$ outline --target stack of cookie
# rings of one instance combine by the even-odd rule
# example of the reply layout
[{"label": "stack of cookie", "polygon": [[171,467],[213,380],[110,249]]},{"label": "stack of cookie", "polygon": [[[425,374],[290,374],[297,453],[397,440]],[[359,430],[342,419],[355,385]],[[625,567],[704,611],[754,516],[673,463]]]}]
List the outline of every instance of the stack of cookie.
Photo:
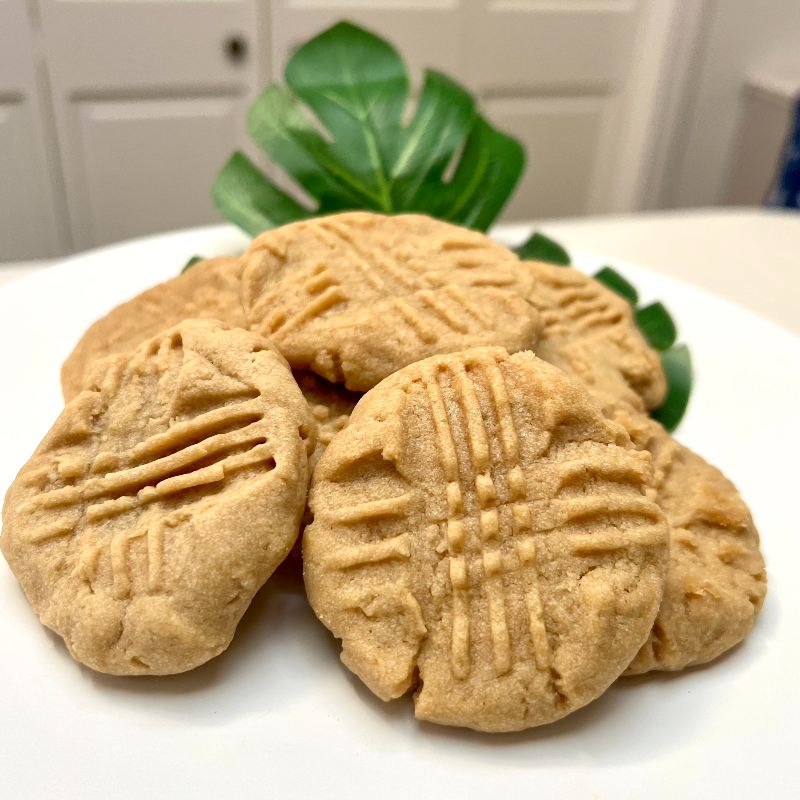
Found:
[{"label": "stack of cookie", "polygon": [[89,329],[61,370],[66,407],[8,492],[3,511],[2,550],[43,623],[60,634],[77,660],[113,674],[168,674],[193,668],[226,649],[249,602],[303,533],[303,567],[308,599],[322,622],[342,641],[342,661],[385,701],[413,690],[418,718],[488,731],[518,730],[558,719],[598,697],[619,675],[683,667],[711,660],[746,636],[765,597],[766,577],[751,516],[731,483],[646,415],[663,400],[666,386],[658,357],[639,334],[627,302],[576,270],[523,260],[483,235],[425,217],[352,212],[293,224],[260,235],[241,259],[212,259],[120,306]]}]

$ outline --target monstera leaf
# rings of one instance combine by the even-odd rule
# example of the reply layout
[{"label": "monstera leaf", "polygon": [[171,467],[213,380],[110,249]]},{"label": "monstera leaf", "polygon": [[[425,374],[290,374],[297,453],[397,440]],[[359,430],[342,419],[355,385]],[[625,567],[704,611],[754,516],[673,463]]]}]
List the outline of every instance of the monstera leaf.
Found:
[{"label": "monstera leaf", "polygon": [[212,187],[212,200],[222,216],[254,236],[266,229],[310,216],[358,208],[387,213],[416,211],[484,231],[497,216],[513,190],[524,168],[524,152],[519,142],[495,129],[476,111],[474,98],[455,82],[435,70],[426,70],[419,99],[409,124],[403,125],[411,84],[402,60],[391,44],[358,27],[342,21],[300,47],[285,68],[285,85],[271,83],[251,105],[246,123],[252,140],[308,194],[314,207],[302,205],[279,188],[242,153],[237,151],[223,167]]},{"label": "monstera leaf", "polygon": [[521,259],[541,261],[561,266],[569,266],[571,262],[568,252],[560,244],[538,232],[534,232],[526,242],[514,250]]},{"label": "monstera leaf", "polygon": [[[370,210],[384,213],[419,212],[484,232],[495,220],[512,193],[524,168],[525,154],[519,141],[497,130],[477,112],[474,98],[454,81],[436,70],[426,70],[418,101],[409,122],[405,124],[411,82],[399,53],[386,41],[350,23],[340,22],[300,47],[285,67],[285,85],[270,83],[248,110],[247,129],[255,144],[300,187],[311,201],[306,206],[275,185],[245,154],[237,150],[223,167],[212,186],[212,200],[222,216],[252,235],[293,221],[344,210]],[[671,431],[683,416],[691,389],[691,361],[686,346],[674,346],[677,331],[666,309],[659,302],[637,310],[638,293],[622,276],[607,266],[595,276],[633,304],[637,323],[652,345],[660,351],[669,385],[667,400],[654,414]],[[539,232],[516,250],[521,258],[546,261],[567,267],[571,257],[563,247]]]}]

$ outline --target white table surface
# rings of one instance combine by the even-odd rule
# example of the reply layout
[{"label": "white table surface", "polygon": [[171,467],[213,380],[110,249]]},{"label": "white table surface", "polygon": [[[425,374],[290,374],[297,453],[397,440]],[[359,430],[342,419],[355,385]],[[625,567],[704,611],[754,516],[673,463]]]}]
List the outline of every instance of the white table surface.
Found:
[{"label": "white table surface", "polygon": [[[504,238],[523,240],[532,227],[554,237],[567,247],[605,255],[611,265],[617,259],[634,263],[715,293],[795,332],[800,334],[800,314],[797,307],[800,302],[800,212],[755,208],[688,210],[543,221],[537,224],[499,226],[496,232]],[[0,264],[0,284],[47,267],[56,260]]]}]

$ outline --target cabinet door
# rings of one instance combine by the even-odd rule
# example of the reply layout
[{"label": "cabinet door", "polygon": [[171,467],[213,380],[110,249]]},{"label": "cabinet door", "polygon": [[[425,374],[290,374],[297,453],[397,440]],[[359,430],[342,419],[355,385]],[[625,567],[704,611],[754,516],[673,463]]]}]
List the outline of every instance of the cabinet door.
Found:
[{"label": "cabinet door", "polygon": [[525,143],[529,162],[519,189],[506,210],[506,219],[526,219],[635,208],[639,185],[647,177],[649,128],[654,126],[657,86],[664,75],[671,25],[681,3],[677,0],[396,0],[273,0],[273,70],[276,75],[297,44],[339,19],[351,19],[392,40],[406,57],[417,78],[423,65],[443,69],[474,91],[491,119]]},{"label": "cabinet door", "polygon": [[261,86],[256,0],[205,0],[198,2],[179,0],[42,0],[45,37],[53,85],[54,102],[76,246],[82,248],[165,230],[220,221],[210,202],[210,186],[217,171],[236,147],[249,147],[243,126],[247,107]]},{"label": "cabinet door", "polygon": [[81,101],[73,110],[77,117],[80,140],[84,149],[85,168],[82,176],[93,242],[115,241],[166,228],[179,228],[219,220],[210,201],[210,187],[218,170],[236,146],[244,109],[235,97],[183,98],[176,99],[101,101]]},{"label": "cabinet door", "polygon": [[[0,261],[53,257],[69,248],[64,207],[58,201],[54,186],[58,178],[57,157],[48,162],[47,142],[46,75],[42,62],[37,63],[34,22],[29,16],[26,0],[0,0]],[[55,156],[52,138],[55,131],[50,127],[50,155]]]}]

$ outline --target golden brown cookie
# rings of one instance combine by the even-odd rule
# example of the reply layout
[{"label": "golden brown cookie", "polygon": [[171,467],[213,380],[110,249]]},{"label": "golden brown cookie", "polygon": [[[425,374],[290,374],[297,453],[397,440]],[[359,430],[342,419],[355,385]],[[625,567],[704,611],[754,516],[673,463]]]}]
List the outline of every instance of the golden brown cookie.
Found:
[{"label": "golden brown cookie", "polygon": [[148,341],[129,354],[111,356],[97,363],[85,390],[69,403],[9,489],[3,506],[2,551],[42,622],[62,636],[74,657],[98,671],[128,675],[177,673],[196,667],[226,649],[252,597],[293,546],[306,498],[309,453],[315,446],[316,426],[284,360],[270,343],[253,333],[205,320],[185,322]]},{"label": "golden brown cookie", "polygon": [[342,661],[385,701],[414,689],[417,718],[489,731],[517,730],[555,720],[596,698],[626,667],[647,638],[659,604],[668,557],[668,529],[659,508],[644,495],[653,474],[649,453],[635,450],[623,428],[606,418],[585,390],[528,352],[510,356],[501,348],[481,348],[418,362],[389,377],[361,399],[345,429],[335,437],[315,468],[310,499],[315,521],[305,530],[303,551],[307,593],[317,615],[343,643]]},{"label": "golden brown cookie", "polygon": [[356,404],[363,395],[357,392],[349,391],[340,384],[334,384],[309,371],[297,370],[292,372],[309,406],[311,412],[318,424],[318,446],[323,448],[329,444],[334,435],[344,428]]},{"label": "golden brown cookie", "polygon": [[525,297],[541,312],[544,328],[534,350],[539,357],[558,367],[581,383],[604,402],[625,402],[642,410],[658,407],[664,401],[666,382],[657,352],[649,346],[636,325],[630,304],[598,281],[574,269],[537,262],[521,262],[532,284]]},{"label": "golden brown cookie", "polygon": [[[319,459],[334,436],[346,426],[352,411],[362,394],[349,391],[339,384],[334,384],[309,371],[295,370],[293,375],[308,404],[312,415],[318,423],[317,445],[309,460],[309,468],[312,473]],[[302,533],[312,519],[311,511],[306,507],[301,523],[301,533],[290,554],[290,558],[300,563],[302,555]]]},{"label": "golden brown cookie", "polygon": [[650,636],[625,674],[635,674],[653,670],[677,670],[712,660],[742,640],[750,630],[766,596],[766,575],[764,561],[759,549],[759,536],[749,511],[733,484],[717,469],[671,437],[657,422],[642,415],[630,415],[620,410],[615,416],[630,433],[635,443],[651,453],[655,469],[653,495],[670,523],[670,562],[662,603]]},{"label": "golden brown cookie", "polygon": [[481,234],[420,215],[387,216],[365,212],[351,212],[291,224],[259,235],[244,255],[243,300],[250,328],[273,339],[294,369],[312,370],[329,381],[363,392],[403,366],[429,356],[484,345],[501,345],[513,352],[534,346],[540,326],[539,315],[523,297],[518,285],[527,278],[515,254]]},{"label": "golden brown cookie", "polygon": [[96,360],[114,353],[122,353],[131,350],[147,339],[187,319],[218,319],[233,327],[246,327],[241,301],[241,274],[243,266],[238,258],[224,256],[198,262],[182,274],[152,288],[116,308],[90,326],[62,366],[61,381],[64,398],[67,403],[80,392]]},{"label": "golden brown cookie", "polygon": [[636,446],[651,453],[655,466],[652,496],[666,514],[670,527],[670,564],[662,605],[649,639],[625,674],[635,674],[655,670],[675,670],[710,661],[741,641],[749,632],[766,595],[766,575],[757,532],[748,509],[732,483],[720,471],[671,437],[659,423],[645,415],[642,400],[628,389],[620,370],[614,367],[603,348],[587,349],[575,368],[574,350],[565,361],[545,328],[538,351],[542,357],[563,368],[586,387],[602,403],[605,415],[624,426]]}]

